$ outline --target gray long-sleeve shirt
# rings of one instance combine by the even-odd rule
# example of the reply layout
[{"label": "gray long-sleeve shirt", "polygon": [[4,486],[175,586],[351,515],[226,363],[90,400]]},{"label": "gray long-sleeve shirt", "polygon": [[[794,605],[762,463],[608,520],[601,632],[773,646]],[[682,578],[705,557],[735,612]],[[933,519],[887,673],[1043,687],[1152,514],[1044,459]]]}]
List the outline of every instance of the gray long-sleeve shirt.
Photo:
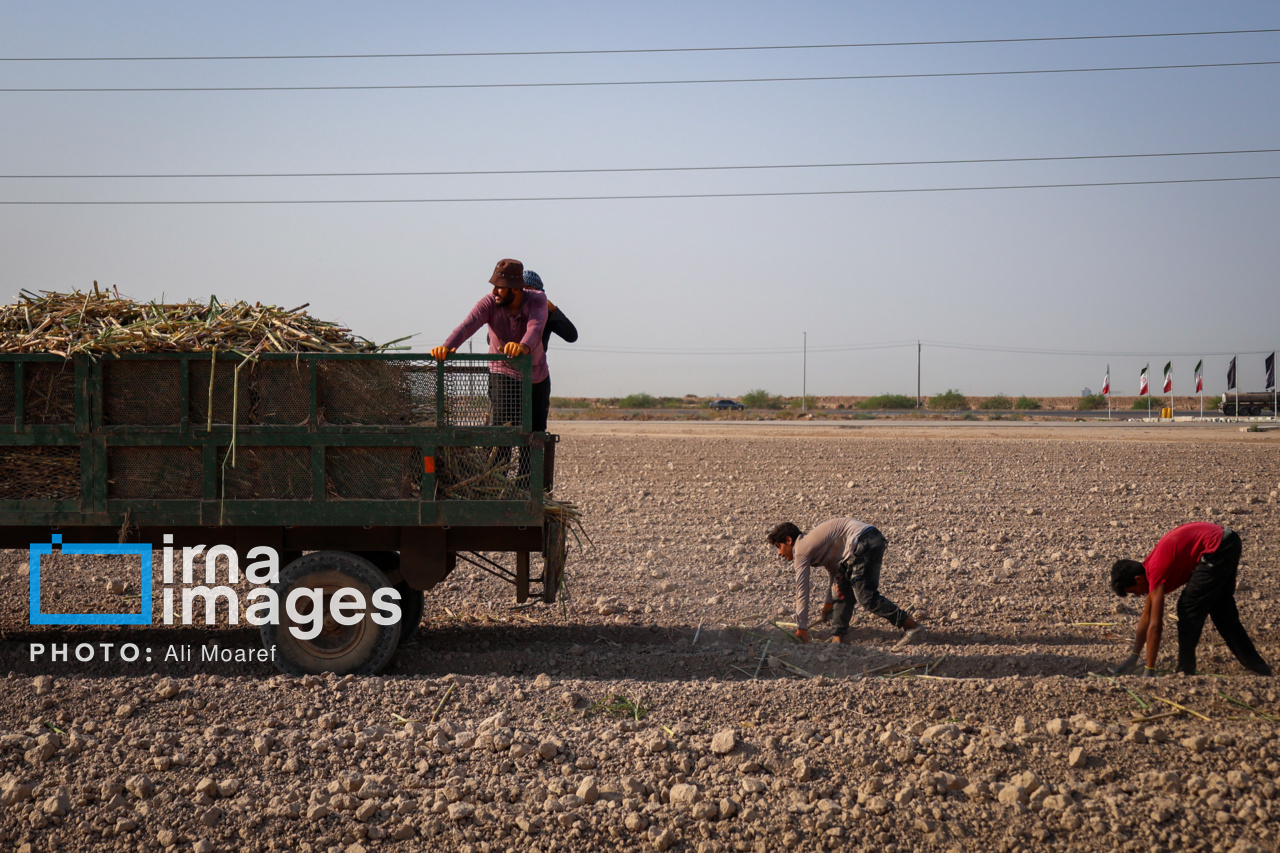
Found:
[{"label": "gray long-sleeve shirt", "polygon": [[836,577],[840,562],[852,556],[858,539],[864,531],[873,526],[855,519],[846,517],[832,519],[818,525],[802,536],[794,545],[795,590],[796,598],[796,622],[800,630],[808,630],[811,580],[811,568],[818,565],[828,571],[827,591]]}]

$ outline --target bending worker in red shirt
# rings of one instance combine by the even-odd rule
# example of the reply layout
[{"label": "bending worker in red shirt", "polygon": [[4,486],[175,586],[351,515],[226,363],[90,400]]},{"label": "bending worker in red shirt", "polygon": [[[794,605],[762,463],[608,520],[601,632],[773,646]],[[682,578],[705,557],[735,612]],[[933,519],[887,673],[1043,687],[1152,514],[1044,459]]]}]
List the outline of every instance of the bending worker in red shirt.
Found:
[{"label": "bending worker in red shirt", "polygon": [[1118,595],[1145,595],[1145,604],[1130,657],[1113,670],[1114,674],[1135,674],[1141,669],[1139,655],[1146,645],[1146,676],[1154,676],[1162,634],[1165,599],[1168,593],[1185,586],[1178,602],[1178,653],[1177,672],[1194,675],[1196,671],[1195,653],[1206,617],[1210,617],[1232,653],[1246,669],[1267,676],[1272,675],[1272,669],[1261,657],[1240,621],[1234,596],[1242,547],[1240,538],[1234,530],[1209,523],[1198,522],[1181,525],[1163,536],[1143,562],[1123,559],[1116,561],[1111,570],[1111,588]]}]

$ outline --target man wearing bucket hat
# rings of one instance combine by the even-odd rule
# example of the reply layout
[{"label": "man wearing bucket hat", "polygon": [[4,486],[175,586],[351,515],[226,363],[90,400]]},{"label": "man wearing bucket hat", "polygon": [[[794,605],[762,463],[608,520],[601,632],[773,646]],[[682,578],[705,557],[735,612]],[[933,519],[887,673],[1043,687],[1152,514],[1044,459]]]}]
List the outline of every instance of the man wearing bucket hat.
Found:
[{"label": "man wearing bucket hat", "polygon": [[[498,262],[490,279],[492,292],[482,297],[442,344],[430,350],[433,358],[443,361],[484,325],[489,329],[489,352],[513,358],[527,354],[532,354],[532,429],[545,432],[549,405],[550,384],[543,334],[547,319],[547,301],[543,292],[525,289],[523,264],[518,260],[504,259]],[[518,424],[520,417],[520,373],[500,360],[490,364],[490,397],[494,411],[493,424]]]}]

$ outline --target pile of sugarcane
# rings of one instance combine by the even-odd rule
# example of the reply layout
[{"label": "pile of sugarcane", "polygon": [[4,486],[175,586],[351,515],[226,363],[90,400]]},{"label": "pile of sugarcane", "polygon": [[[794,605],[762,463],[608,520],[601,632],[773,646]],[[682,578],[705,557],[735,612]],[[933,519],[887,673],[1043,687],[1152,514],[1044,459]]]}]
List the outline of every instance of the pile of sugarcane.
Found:
[{"label": "pile of sugarcane", "polygon": [[120,295],[117,289],[99,290],[96,281],[91,291],[66,293],[43,291],[38,293],[22,290],[17,303],[0,307],[0,353],[48,353],[69,357],[77,353],[112,354],[131,352],[278,352],[283,353],[316,352],[354,353],[379,351],[385,349],[339,325],[312,317],[303,310],[308,305],[286,310],[276,306],[240,301],[224,305],[214,296],[208,302],[140,303]]}]

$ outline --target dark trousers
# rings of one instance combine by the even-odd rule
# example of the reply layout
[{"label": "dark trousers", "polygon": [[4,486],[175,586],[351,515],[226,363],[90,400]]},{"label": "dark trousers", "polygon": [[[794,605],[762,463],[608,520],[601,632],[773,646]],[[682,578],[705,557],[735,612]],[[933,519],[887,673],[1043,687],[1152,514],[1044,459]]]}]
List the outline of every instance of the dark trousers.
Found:
[{"label": "dark trousers", "polygon": [[[489,379],[489,396],[492,414],[491,421],[492,425],[522,425],[521,380],[504,374],[491,373]],[[533,383],[531,389],[532,431],[546,431],[551,389],[550,377],[539,382]]]},{"label": "dark trousers", "polygon": [[883,535],[875,528],[868,528],[860,535],[851,558],[842,563],[835,579],[841,596],[835,611],[835,636],[844,636],[848,631],[855,604],[875,615],[885,619],[900,628],[909,617],[907,613],[881,594],[878,589],[883,556],[887,543]]},{"label": "dark trousers", "polygon": [[[521,380],[504,374],[491,373],[489,379],[489,396],[492,410],[491,425],[513,425],[518,426],[522,425]],[[532,431],[546,432],[550,395],[550,377],[540,382],[533,383],[531,389]],[[528,450],[521,452],[517,476],[527,476],[529,469]],[[511,447],[499,449],[498,460],[505,461],[511,458]]]},{"label": "dark trousers", "polygon": [[1215,552],[1203,555],[1191,574],[1177,604],[1178,626],[1178,671],[1194,675],[1196,668],[1196,648],[1200,639],[1206,617],[1210,617],[1231,652],[1242,665],[1251,670],[1264,672],[1267,667],[1242,625],[1234,596],[1242,547],[1238,534],[1225,527],[1222,542]]}]

